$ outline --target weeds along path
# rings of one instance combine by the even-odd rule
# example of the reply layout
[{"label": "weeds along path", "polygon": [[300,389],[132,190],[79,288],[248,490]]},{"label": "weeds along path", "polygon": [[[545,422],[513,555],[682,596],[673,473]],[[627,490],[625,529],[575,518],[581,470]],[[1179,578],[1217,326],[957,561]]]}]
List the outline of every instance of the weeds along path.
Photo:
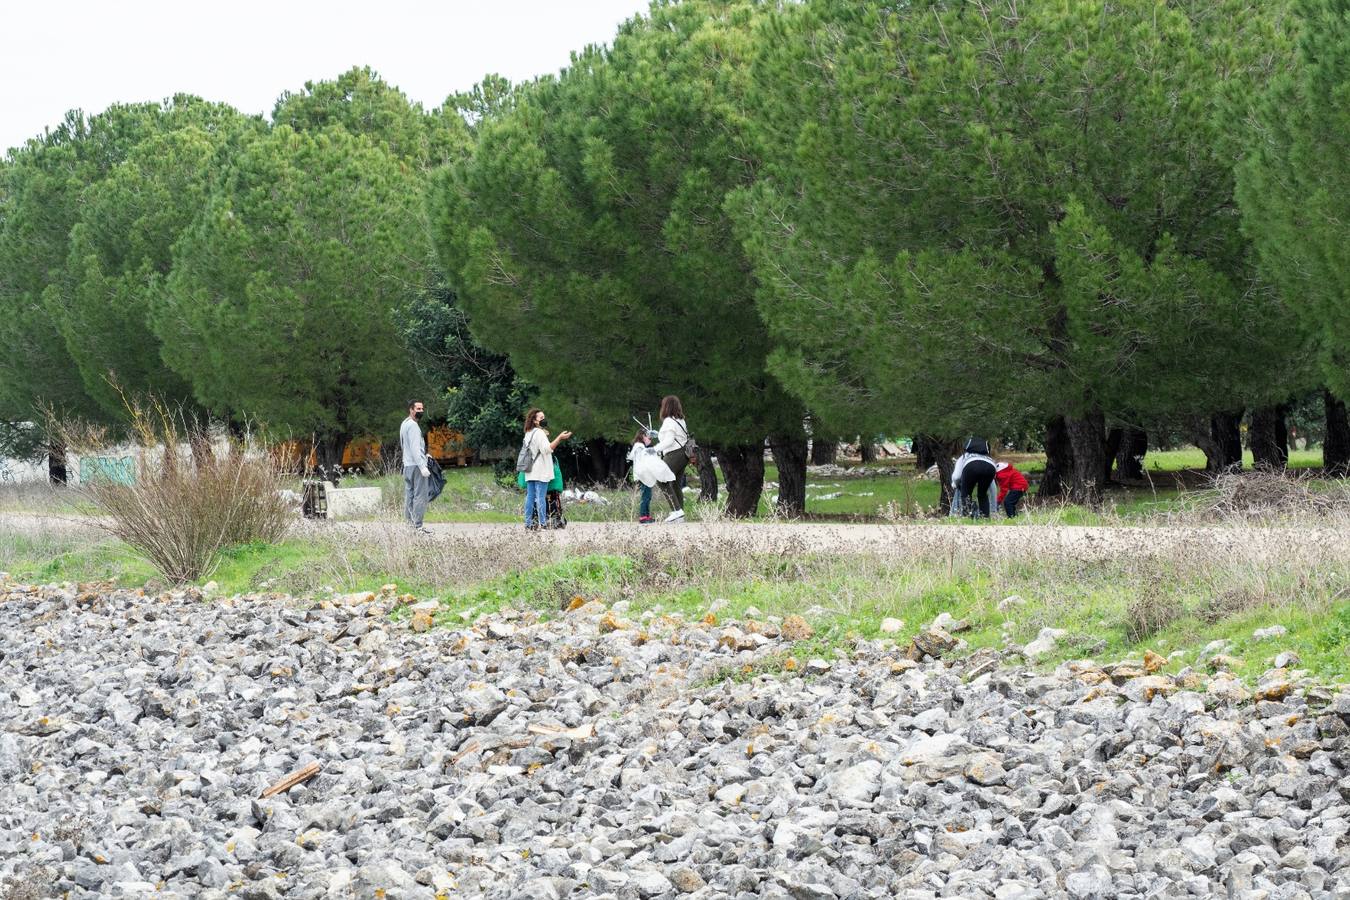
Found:
[{"label": "weeds along path", "polygon": [[[1350,560],[1350,529],[1300,525],[1276,526],[1260,524],[1121,526],[918,524],[813,524],[730,522],[640,526],[635,523],[572,523],[564,530],[527,533],[518,524],[438,523],[428,525],[432,533],[413,537],[399,520],[369,521],[299,522],[291,535],[336,538],[349,534],[354,541],[404,539],[429,546],[466,544],[503,545],[526,542],[574,548],[579,552],[637,550],[680,544],[793,555],[864,553],[878,555],[974,555],[1000,559],[1072,558],[1086,561],[1164,556],[1202,562],[1209,556],[1217,562],[1231,559],[1298,561]],[[0,528],[100,534],[102,519],[90,516],[0,513]]]},{"label": "weeds along path", "polygon": [[[1191,556],[1202,562],[1207,553],[1219,559],[1287,560],[1350,558],[1350,531],[1344,529],[1245,525],[1223,526],[983,526],[956,524],[838,525],[721,522],[642,526],[625,523],[572,523],[564,530],[526,534],[521,525],[448,523],[429,525],[433,533],[422,538],[428,543],[474,541],[497,543],[532,542],[557,544],[586,550],[659,547],[677,543],[714,547],[732,545],[751,552],[794,554],[865,553],[882,555],[943,553],[997,557],[1068,557],[1087,560],[1156,556]],[[311,526],[318,529],[345,530],[359,537],[373,537],[404,528],[399,522],[348,522]]]}]

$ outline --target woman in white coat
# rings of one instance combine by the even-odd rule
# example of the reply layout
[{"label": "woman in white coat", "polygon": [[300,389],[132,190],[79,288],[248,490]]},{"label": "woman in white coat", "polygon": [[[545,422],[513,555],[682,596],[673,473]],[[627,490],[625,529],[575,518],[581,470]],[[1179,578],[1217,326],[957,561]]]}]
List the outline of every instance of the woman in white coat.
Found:
[{"label": "woman in white coat", "polygon": [[690,441],[690,434],[685,420],[681,402],[677,396],[669,395],[662,399],[660,411],[661,422],[657,449],[674,476],[673,481],[661,483],[662,489],[670,503],[672,510],[664,521],[668,523],[684,521],[683,495],[680,485],[680,477],[690,462],[686,449]]}]

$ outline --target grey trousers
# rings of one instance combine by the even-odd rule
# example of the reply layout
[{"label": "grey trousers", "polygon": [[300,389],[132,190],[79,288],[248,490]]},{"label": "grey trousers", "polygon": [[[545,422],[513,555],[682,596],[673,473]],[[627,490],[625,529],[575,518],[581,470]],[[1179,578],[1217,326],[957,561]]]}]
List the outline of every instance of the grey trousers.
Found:
[{"label": "grey trousers", "polygon": [[421,528],[428,503],[429,479],[422,475],[419,466],[404,466],[405,494],[405,506],[404,510],[405,518],[416,528]]}]

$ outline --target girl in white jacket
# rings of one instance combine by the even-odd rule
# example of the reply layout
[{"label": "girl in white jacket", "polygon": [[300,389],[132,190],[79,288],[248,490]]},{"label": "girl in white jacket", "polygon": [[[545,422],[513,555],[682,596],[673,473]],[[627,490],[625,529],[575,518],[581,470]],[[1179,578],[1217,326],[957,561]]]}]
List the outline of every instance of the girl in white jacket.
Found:
[{"label": "girl in white jacket", "polygon": [[632,478],[639,484],[641,493],[639,516],[639,524],[650,524],[653,520],[650,511],[652,488],[659,483],[675,482],[675,476],[652,444],[652,434],[643,428],[634,435],[634,443],[627,458],[633,463]]}]

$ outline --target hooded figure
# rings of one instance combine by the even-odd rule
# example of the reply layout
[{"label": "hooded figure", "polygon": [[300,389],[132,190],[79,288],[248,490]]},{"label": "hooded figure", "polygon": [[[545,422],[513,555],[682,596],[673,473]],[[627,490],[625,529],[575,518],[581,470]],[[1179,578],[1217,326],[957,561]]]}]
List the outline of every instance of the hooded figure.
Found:
[{"label": "hooded figure", "polygon": [[957,459],[952,476],[952,485],[956,496],[955,509],[965,500],[975,497],[977,501],[976,518],[990,518],[989,489],[995,478],[995,461],[990,457],[988,442],[981,438],[973,437],[967,441],[963,455]]},{"label": "hooded figure", "polygon": [[1029,487],[1029,482],[1021,472],[1009,463],[1000,461],[996,466],[995,479],[999,487],[999,492],[996,503],[1003,507],[1008,518],[1016,517],[1017,506]]}]

